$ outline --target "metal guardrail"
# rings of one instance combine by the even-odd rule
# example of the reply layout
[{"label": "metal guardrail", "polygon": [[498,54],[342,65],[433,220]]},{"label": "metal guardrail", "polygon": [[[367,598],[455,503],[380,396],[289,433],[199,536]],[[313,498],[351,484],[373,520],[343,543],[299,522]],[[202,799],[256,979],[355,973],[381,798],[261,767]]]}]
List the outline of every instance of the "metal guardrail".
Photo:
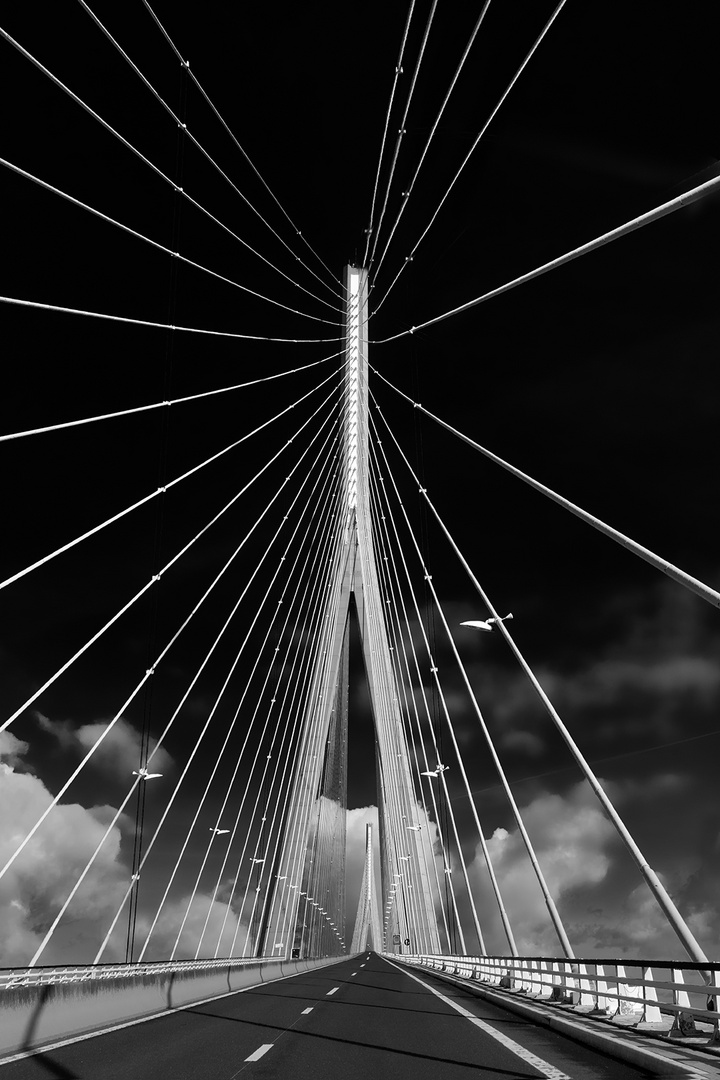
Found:
[{"label": "metal guardrail", "polygon": [[718,1019],[720,992],[720,964],[633,960],[559,959],[531,957],[427,955],[417,954],[397,957],[405,962],[452,974],[552,1004],[565,1006],[574,1012],[632,1027],[660,1031],[672,1037],[699,1038],[709,1035],[709,1045],[720,1046]]},{"label": "metal guardrail", "polygon": [[151,962],[145,963],[42,967],[7,969],[0,969],[0,991],[26,987],[111,980],[162,974],[223,969],[232,970],[250,965],[257,965],[273,961],[278,964],[278,956]]}]

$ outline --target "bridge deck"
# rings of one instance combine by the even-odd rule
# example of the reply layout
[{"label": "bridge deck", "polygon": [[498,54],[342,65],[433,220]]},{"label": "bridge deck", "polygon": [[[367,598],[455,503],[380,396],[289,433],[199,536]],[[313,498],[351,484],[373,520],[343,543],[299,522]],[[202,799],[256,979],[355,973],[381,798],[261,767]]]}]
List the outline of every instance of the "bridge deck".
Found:
[{"label": "bridge deck", "polygon": [[238,1075],[286,1080],[366,1080],[392,1076],[393,1080],[455,1080],[480,1076],[487,1080],[543,1077],[578,1080],[624,1080],[653,1074],[610,1059],[422,973],[419,979],[375,954],[366,954],[333,966],[261,986],[145,1022],[131,1024],[104,1034],[47,1048],[41,1053],[0,1065],[1,1080],[59,1077],[81,1080],[230,1080]]}]

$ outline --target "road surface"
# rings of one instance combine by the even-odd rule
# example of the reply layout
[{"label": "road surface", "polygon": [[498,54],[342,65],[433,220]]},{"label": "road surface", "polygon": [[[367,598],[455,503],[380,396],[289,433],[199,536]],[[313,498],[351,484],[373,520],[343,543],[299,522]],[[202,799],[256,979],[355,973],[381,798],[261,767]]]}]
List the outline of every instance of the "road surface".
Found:
[{"label": "road surface", "polygon": [[233,994],[174,1013],[52,1048],[28,1057],[0,1064],[0,1080],[269,1080],[522,1080],[544,1076],[548,1080],[631,1080],[652,1074],[608,1058],[479,999],[423,972],[415,975],[372,953],[354,959]]}]

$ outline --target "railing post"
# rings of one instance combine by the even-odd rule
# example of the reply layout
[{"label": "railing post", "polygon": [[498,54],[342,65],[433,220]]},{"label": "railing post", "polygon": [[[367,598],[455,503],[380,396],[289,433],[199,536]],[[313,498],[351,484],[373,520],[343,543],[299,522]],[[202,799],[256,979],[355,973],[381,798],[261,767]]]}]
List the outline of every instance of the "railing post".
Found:
[{"label": "railing post", "polygon": [[[683,1037],[692,1037],[700,1034],[697,1028],[694,1017],[678,1010],[673,1015],[673,1023],[668,1035],[674,1038]],[[684,986],[684,979],[681,969],[672,969],[673,991],[673,1003],[681,1009],[690,1009],[689,997],[686,990],[677,987]]]},{"label": "railing post", "polygon": [[[662,1023],[662,1018],[658,1004],[657,994],[654,986],[650,986],[642,985],[643,1003],[643,1012],[640,1024],[645,1025]],[[653,981],[653,975],[652,968],[648,967],[642,967],[642,976],[643,982]]]}]

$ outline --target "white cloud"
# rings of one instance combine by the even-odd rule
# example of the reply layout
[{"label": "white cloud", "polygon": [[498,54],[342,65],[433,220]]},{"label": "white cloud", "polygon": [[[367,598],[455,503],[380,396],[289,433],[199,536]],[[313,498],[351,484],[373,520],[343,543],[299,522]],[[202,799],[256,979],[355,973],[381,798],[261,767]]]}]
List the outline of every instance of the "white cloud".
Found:
[{"label": "white cloud", "polygon": [[0,732],[0,761],[4,761],[8,767],[15,768],[23,764],[22,757],[29,751],[29,744],[13,735],[9,730]]},{"label": "white cloud", "polygon": [[[107,817],[108,807],[98,808],[99,815],[76,804],[57,805],[0,881],[0,952],[6,965],[28,963],[104,834],[106,827],[97,817]],[[68,910],[69,918],[63,920],[41,959],[42,963],[81,963],[90,961],[121,900],[127,879],[127,872],[120,860],[120,829],[113,828]],[[52,801],[50,793],[40,779],[30,774],[17,772],[5,764],[0,775],[0,820],[4,823],[0,838],[0,864],[4,865]]]},{"label": "white cloud", "polygon": [[[184,919],[184,924],[175,955],[175,959],[193,959],[202,935],[201,958],[212,957],[219,942],[217,954],[220,959],[229,956],[235,939],[234,956],[241,955],[245,943],[247,924],[245,920],[239,924],[238,916],[228,905],[202,893],[197,893],[193,899],[188,913],[189,894],[165,905],[151,937],[144,959],[149,961],[167,959],[174,947]],[[144,916],[138,918],[136,930],[136,956],[144,943],[151,925],[151,919]],[[208,924],[203,935],[206,919]]]},{"label": "white cloud", "polygon": [[[124,718],[120,717],[93,755],[90,761],[91,765],[107,774],[120,779],[127,779],[139,766],[141,754],[141,733]],[[74,727],[70,721],[54,721],[36,711],[35,716],[41,729],[55,737],[62,748],[83,754],[93,747],[109,725],[105,720]],[[162,745],[154,754],[151,764],[152,771],[164,772],[172,767],[174,761]],[[148,750],[152,753],[158,741],[150,737]]]},{"label": "white cloud", "polygon": [[[574,889],[598,885],[607,876],[611,863],[609,849],[615,835],[613,827],[601,810],[588,786],[580,782],[565,795],[542,793],[520,810],[551,894],[562,913],[564,900]],[[543,896],[518,829],[507,830],[499,827],[488,840],[487,845],[520,953],[555,955],[558,949],[558,940],[550,922]],[[485,920],[488,947],[505,953],[507,945],[494,898],[491,894],[482,850],[478,844],[469,874],[475,890],[478,909],[488,913]]]}]

